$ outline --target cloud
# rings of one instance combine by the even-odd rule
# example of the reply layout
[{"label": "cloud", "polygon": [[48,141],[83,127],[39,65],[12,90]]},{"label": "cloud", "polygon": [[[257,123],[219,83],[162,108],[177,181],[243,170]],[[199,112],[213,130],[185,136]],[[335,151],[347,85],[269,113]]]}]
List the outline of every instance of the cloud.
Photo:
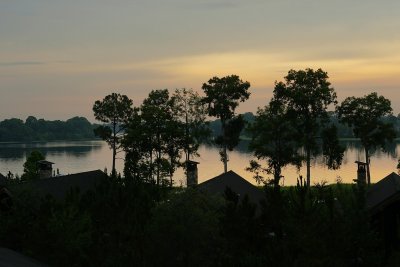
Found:
[{"label": "cloud", "polygon": [[205,8],[214,9],[220,9],[233,8],[238,6],[238,4],[233,2],[225,1],[221,1],[223,2],[213,2],[201,3],[198,5]]},{"label": "cloud", "polygon": [[190,3],[185,3],[186,7],[190,8],[191,9],[201,9],[214,10],[229,9],[238,7],[240,3],[237,1],[232,1],[224,0],[218,1],[212,0],[214,1],[201,1]]},{"label": "cloud", "polygon": [[21,66],[38,65],[42,65],[46,64],[46,62],[40,61],[13,61],[9,62],[0,62],[0,66],[3,67]]}]

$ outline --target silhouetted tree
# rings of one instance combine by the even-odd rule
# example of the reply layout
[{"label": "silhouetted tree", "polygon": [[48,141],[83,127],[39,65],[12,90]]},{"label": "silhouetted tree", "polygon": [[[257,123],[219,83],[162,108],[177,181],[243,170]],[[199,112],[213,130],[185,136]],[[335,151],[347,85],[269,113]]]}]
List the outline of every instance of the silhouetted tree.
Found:
[{"label": "silhouetted tree", "polygon": [[143,102],[141,106],[141,115],[144,122],[144,129],[146,129],[150,140],[151,149],[150,158],[150,162],[153,167],[155,172],[157,185],[161,182],[162,178],[168,175],[168,165],[169,163],[166,157],[167,153],[167,145],[168,141],[171,141],[171,130],[175,130],[179,132],[180,128],[170,129],[169,125],[173,119],[172,108],[168,90],[164,88],[164,90],[152,90],[149,95]]},{"label": "silhouetted tree", "polygon": [[126,178],[134,178],[134,180],[143,180],[149,182],[153,180],[153,164],[152,160],[153,148],[152,139],[153,141],[151,126],[143,118],[140,112],[140,108],[137,108],[129,120],[126,130],[126,135],[122,141],[122,145],[125,153],[125,158],[124,173]]},{"label": "silhouetted tree", "polygon": [[215,77],[211,78],[208,82],[203,84],[202,88],[206,95],[202,101],[208,105],[208,115],[219,118],[221,121],[221,126],[222,134],[217,140],[217,144],[219,144],[221,148],[220,155],[224,165],[224,172],[227,172],[227,162],[228,160],[227,149],[231,150],[236,146],[239,141],[239,135],[244,126],[244,122],[242,118],[236,116],[235,111],[239,104],[239,102],[243,102],[249,98],[250,94],[248,90],[250,86],[250,82],[244,82],[236,75],[232,75],[221,78]]},{"label": "silhouetted tree", "polygon": [[180,161],[184,147],[184,124],[178,119],[174,105],[174,98],[170,98],[168,90],[153,90],[132,117],[127,128],[127,134],[123,143],[126,154],[125,169],[125,174],[130,176],[139,177],[140,172],[142,177],[150,181],[155,180],[158,186],[163,181],[165,177],[169,176],[170,180],[170,185],[172,185],[172,178],[176,169],[182,165]]},{"label": "silhouetted tree", "polygon": [[297,130],[298,134],[297,140],[301,143],[304,148],[306,156],[307,172],[307,185],[310,186],[310,170],[312,154],[316,152],[318,148],[317,138],[319,138],[320,132],[329,124],[329,114],[327,110],[330,105],[337,103],[336,98],[336,94],[329,81],[327,72],[320,69],[316,70],[308,69],[298,71],[294,70],[290,70],[284,78],[286,82],[280,82],[275,84],[274,95],[282,101],[287,106],[288,114]]},{"label": "silhouetted tree", "polygon": [[351,127],[352,127],[354,135],[360,139],[365,151],[365,157],[367,165],[367,174],[368,184],[370,184],[371,177],[370,176],[370,154],[372,149],[379,147],[384,148],[387,143],[392,141],[396,136],[392,123],[387,123],[383,121],[383,117],[392,114],[391,101],[382,96],[380,96],[375,92],[363,97],[349,97],[345,99],[337,109],[338,115],[341,122],[346,124]]},{"label": "silhouetted tree", "polygon": [[277,191],[279,191],[279,182],[282,176],[282,168],[289,164],[300,165],[299,157],[297,152],[299,148],[296,139],[296,130],[294,126],[288,118],[287,108],[278,98],[274,98],[270,101],[269,105],[261,109],[259,107],[254,123],[252,123],[248,129],[252,136],[249,148],[258,159],[266,160],[267,166],[265,169],[259,163],[253,160],[250,162],[250,166],[247,170],[254,172],[257,182],[264,181],[264,177],[259,174],[262,172],[273,175],[272,183]]},{"label": "silhouetted tree", "polygon": [[198,93],[190,89],[183,88],[181,89],[176,89],[171,98],[173,107],[174,116],[179,123],[182,124],[184,137],[183,140],[183,147],[185,154],[185,162],[189,161],[191,157],[199,155],[197,153],[200,143],[209,136],[210,132],[206,122],[207,111],[201,100],[202,100]]},{"label": "silhouetted tree", "polygon": [[120,145],[122,133],[129,118],[133,114],[132,101],[126,95],[122,95],[117,93],[113,93],[108,95],[102,100],[98,100],[94,103],[93,108],[95,118],[98,120],[109,125],[102,126],[96,129],[95,133],[108,143],[112,149],[113,153],[112,160],[112,176],[116,178],[115,162],[117,151]]}]

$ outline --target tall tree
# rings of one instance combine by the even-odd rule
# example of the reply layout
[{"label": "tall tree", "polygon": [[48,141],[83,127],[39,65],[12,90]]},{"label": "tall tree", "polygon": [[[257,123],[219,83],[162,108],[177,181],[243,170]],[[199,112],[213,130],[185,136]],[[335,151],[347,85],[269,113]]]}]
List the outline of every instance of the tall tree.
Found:
[{"label": "tall tree", "polygon": [[118,93],[113,93],[108,95],[102,100],[98,100],[94,102],[93,109],[95,118],[100,121],[107,124],[99,127],[95,130],[95,133],[108,143],[112,149],[113,153],[112,158],[112,176],[116,177],[115,161],[117,152],[120,147],[121,139],[127,122],[133,112],[133,108],[132,107],[133,101],[126,96]]},{"label": "tall tree", "polygon": [[282,168],[289,164],[300,165],[299,157],[297,152],[299,148],[296,139],[296,130],[294,126],[288,118],[287,109],[279,99],[273,98],[267,106],[261,109],[259,108],[254,121],[248,128],[252,138],[250,142],[249,148],[258,159],[266,160],[267,167],[263,167],[255,160],[250,161],[250,167],[246,169],[255,173],[256,182],[265,182],[263,177],[259,172],[273,175],[272,183],[277,192],[279,189],[279,183],[282,176]]},{"label": "tall tree", "polygon": [[250,94],[248,90],[250,86],[250,82],[244,82],[236,75],[232,75],[221,78],[215,77],[211,78],[208,82],[203,84],[202,88],[206,96],[203,98],[203,102],[208,105],[208,115],[214,117],[221,119],[221,129],[222,133],[218,140],[221,148],[220,152],[221,158],[224,164],[224,172],[227,172],[227,167],[228,155],[227,153],[228,147],[231,151],[235,145],[236,146],[239,141],[239,135],[244,126],[243,118],[237,117],[235,112],[240,102],[244,102],[249,98]]},{"label": "tall tree", "polygon": [[350,127],[352,127],[354,135],[360,139],[365,151],[365,158],[367,165],[367,175],[368,185],[370,185],[371,178],[370,171],[370,158],[371,150],[379,147],[384,148],[387,143],[392,141],[396,136],[393,124],[384,121],[384,116],[391,115],[392,111],[390,100],[374,92],[363,97],[347,97],[337,108],[338,115],[341,122],[346,124]]},{"label": "tall tree", "polygon": [[134,178],[134,180],[140,181],[153,182],[153,164],[152,160],[153,148],[152,140],[153,140],[151,127],[142,116],[140,112],[140,108],[137,108],[129,120],[126,130],[126,134],[122,140],[122,144],[125,154],[125,158],[124,173],[126,178]]},{"label": "tall tree", "polygon": [[[168,125],[173,119],[170,96],[167,88],[162,90],[154,90],[150,92],[148,97],[143,102],[140,109],[144,127],[150,139],[150,159],[151,167],[156,177],[157,186],[162,180],[168,173],[168,161],[166,158],[167,146],[167,142],[171,137],[167,131],[169,129]],[[176,130],[181,131],[178,127]]]},{"label": "tall tree", "polygon": [[328,124],[329,120],[328,108],[331,104],[336,105],[336,94],[329,81],[327,72],[320,69],[315,70],[308,68],[304,70],[290,70],[284,78],[286,82],[280,82],[275,84],[274,94],[285,103],[288,108],[288,113],[298,132],[298,139],[304,147],[307,167],[307,185],[310,186],[311,174],[310,175],[311,159],[312,155],[318,150],[318,144],[317,140],[321,132]]},{"label": "tall tree", "polygon": [[191,89],[181,88],[183,89],[176,89],[171,98],[173,105],[173,109],[174,115],[178,121],[182,123],[184,130],[183,132],[184,136],[184,143],[185,161],[189,161],[191,157],[196,156],[200,143],[209,136],[209,129],[206,122],[207,111],[199,94]]}]

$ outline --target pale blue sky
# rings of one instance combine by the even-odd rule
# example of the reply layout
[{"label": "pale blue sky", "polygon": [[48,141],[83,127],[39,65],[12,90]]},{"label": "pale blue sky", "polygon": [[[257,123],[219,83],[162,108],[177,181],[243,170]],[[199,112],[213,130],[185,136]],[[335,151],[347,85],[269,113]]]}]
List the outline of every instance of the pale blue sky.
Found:
[{"label": "pale blue sky", "polygon": [[138,106],[151,89],[188,87],[199,91],[202,84],[215,74],[219,76],[235,74],[252,83],[252,97],[240,107],[240,111],[255,111],[257,107],[266,104],[271,94],[275,80],[282,80],[289,69],[321,68],[327,71],[340,99],[352,95],[360,96],[375,91],[391,99],[396,114],[400,112],[400,16],[400,1],[387,1],[357,0],[350,1],[300,0],[250,0],[246,1],[232,0],[162,0],[132,1],[124,0],[73,0],[69,1],[53,0],[0,0],[0,119],[15,117],[25,118],[29,115],[51,119],[65,119],[79,114],[93,120],[91,108],[94,101],[112,92],[126,93]]}]

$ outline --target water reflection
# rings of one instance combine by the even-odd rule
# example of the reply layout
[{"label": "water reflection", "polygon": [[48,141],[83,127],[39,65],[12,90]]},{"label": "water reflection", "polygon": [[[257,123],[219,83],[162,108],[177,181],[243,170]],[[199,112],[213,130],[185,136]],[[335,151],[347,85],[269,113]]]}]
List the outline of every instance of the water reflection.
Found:
[{"label": "water reflection", "polygon": [[65,155],[71,157],[86,157],[88,154],[97,150],[100,150],[103,144],[95,142],[86,143],[76,142],[60,142],[55,143],[29,143],[25,144],[19,143],[14,143],[0,144],[0,157],[1,161],[12,161],[21,159],[25,159],[32,151],[37,150],[39,151],[47,157],[53,155]]},{"label": "water reflection", "polygon": [[[348,163],[348,158],[346,155],[351,154],[356,154],[357,160],[363,160],[365,156],[364,148],[359,140],[352,140],[341,140],[340,143],[342,146],[346,148],[345,154],[343,161],[343,165]],[[387,144],[383,150],[379,148],[370,151],[370,156],[380,158],[385,157],[389,157],[395,159],[399,157],[400,144],[400,140],[395,140],[394,142]],[[248,148],[250,141],[241,141],[235,149],[235,151],[246,154],[251,154]],[[322,151],[319,151],[313,161],[314,163],[322,165],[325,164],[324,159],[322,155]],[[217,148],[212,146],[206,146],[209,148]]]},{"label": "water reflection", "polygon": [[[74,173],[106,168],[110,171],[112,159],[112,152],[104,141],[82,141],[80,142],[53,142],[49,143],[5,144],[0,144],[0,173],[6,174],[10,171],[15,174],[22,174],[23,170],[23,163],[32,150],[40,150],[46,157],[46,159],[55,163],[54,168],[58,168],[62,174]],[[365,161],[365,154],[360,142],[353,140],[346,140],[341,142],[346,148],[342,166],[339,170],[328,170],[321,155],[315,157],[312,162],[312,167],[311,174],[313,183],[324,180],[333,183],[340,176],[344,182],[352,182],[356,174],[356,167],[353,161]],[[399,140],[386,148],[386,151],[376,150],[371,157],[371,167],[372,181],[377,182],[391,172],[396,171],[397,161],[400,149],[400,142]],[[199,182],[205,181],[222,173],[223,169],[217,147],[209,146],[201,146],[199,151],[200,157],[195,160],[200,162],[199,166]],[[251,173],[244,170],[249,164],[249,160],[253,159],[252,154],[247,150],[249,142],[241,142],[235,151],[229,152],[229,157],[228,168],[233,170],[251,182],[255,183]],[[283,170],[284,180],[286,185],[294,185],[299,174],[304,175],[304,167],[299,171],[296,167],[289,166]],[[179,170],[174,177],[175,183],[178,185],[185,180],[183,171]],[[122,172],[124,163],[123,160],[117,160],[117,171]],[[123,154],[118,156],[123,158]]]},{"label": "water reflection", "polygon": [[0,143],[0,173],[7,173],[9,172],[21,174],[22,172],[22,167],[27,157],[32,151],[37,150],[41,152],[47,159],[54,162],[62,168],[67,169],[64,173],[70,173],[87,170],[103,168],[106,166],[96,167],[95,163],[104,165],[100,159],[92,160],[98,155],[102,159],[107,151],[106,149],[101,153],[105,145],[103,141],[77,141],[73,142],[48,142],[20,143]]},{"label": "water reflection", "polygon": [[[311,171],[312,183],[323,181],[334,183],[339,178],[346,183],[351,183],[356,177],[357,166],[353,163],[356,161],[365,161],[365,153],[360,141],[354,140],[342,140],[341,143],[346,149],[341,167],[337,170],[329,170],[326,166],[324,158],[321,154],[317,154],[312,160],[311,165]],[[384,151],[378,149],[371,152],[371,173],[372,181],[376,182],[392,172],[396,171],[397,161],[400,149],[400,140],[398,140],[386,147]],[[205,149],[201,149],[200,154],[202,155],[199,167],[199,181],[203,181],[222,173],[222,164],[219,160],[218,147],[208,147]],[[253,159],[252,154],[247,150],[248,142],[242,142],[236,151],[229,152],[229,156],[228,169],[232,169],[251,182],[255,183],[251,173],[244,170],[249,164],[249,160]],[[304,165],[300,170],[293,166],[287,166],[283,171],[285,185],[292,185],[296,184],[296,180],[299,175],[305,176],[305,169]],[[214,162],[206,159],[212,158]],[[261,164],[266,164],[262,160]],[[215,156],[211,155],[213,152]]]},{"label": "water reflection", "polygon": [[[379,148],[370,151],[370,155],[375,155],[379,157],[384,156],[389,156],[393,158],[398,158],[399,154],[398,152],[398,148],[400,143],[400,140],[395,140],[395,141],[386,145],[383,150]],[[346,146],[346,150],[356,150],[359,154],[364,156],[365,151],[360,141],[356,140],[345,140],[341,141],[341,143],[345,148]]]}]

